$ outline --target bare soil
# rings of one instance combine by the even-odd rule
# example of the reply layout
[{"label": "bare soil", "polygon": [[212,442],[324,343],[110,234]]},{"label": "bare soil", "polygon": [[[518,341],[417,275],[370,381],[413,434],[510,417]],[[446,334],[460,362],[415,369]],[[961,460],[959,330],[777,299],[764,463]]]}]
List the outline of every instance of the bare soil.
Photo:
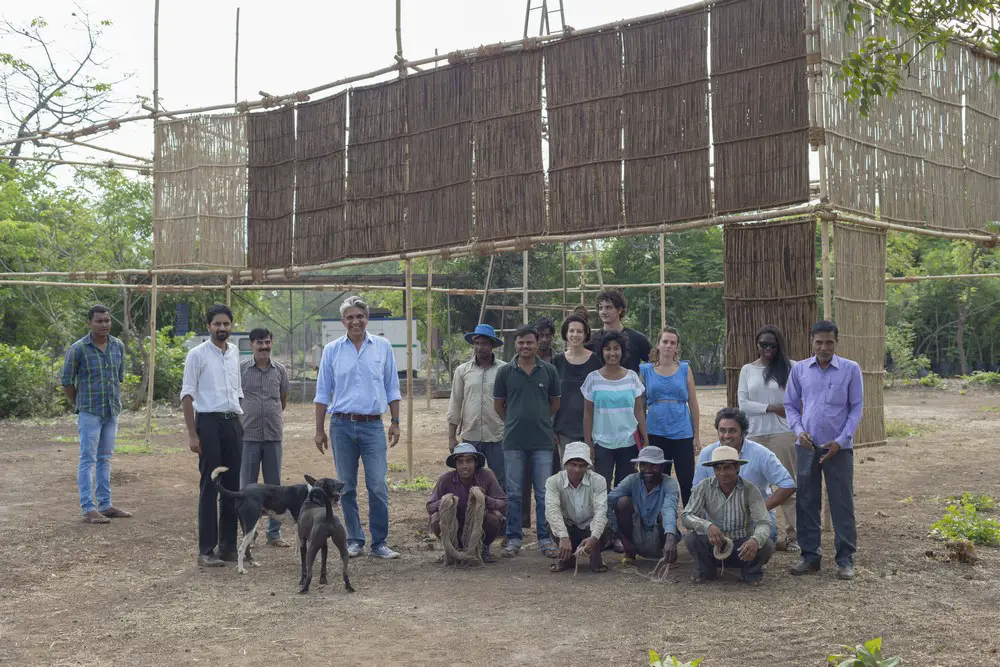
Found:
[{"label": "bare soil", "polygon": [[[648,648],[690,659],[704,657],[706,666],[821,665],[838,646],[883,636],[887,652],[919,665],[1000,665],[1000,551],[981,547],[978,566],[947,562],[943,545],[927,536],[930,524],[943,513],[947,496],[968,490],[1000,495],[996,462],[1000,459],[1000,394],[902,390],[887,392],[887,418],[917,429],[918,435],[890,439],[889,446],[858,451],[855,478],[859,536],[856,581],[836,581],[829,559],[820,575],[793,579],[786,571],[795,558],[779,552],[768,567],[763,587],[750,589],[728,575],[724,581],[696,586],[689,581],[693,566],[684,549],[668,583],[654,584],[619,565],[613,552],[605,552],[609,573],[549,574],[548,561],[531,545],[519,557],[482,569],[444,568],[426,540],[425,491],[391,491],[390,545],[404,553],[401,561],[385,562],[362,557],[350,563],[356,594],[346,594],[335,577],[307,595],[297,595],[298,563],[293,551],[259,546],[261,566],[240,577],[232,566],[207,571],[196,567],[197,461],[187,449],[180,412],[159,411],[152,454],[118,453],[113,462],[114,501],[136,517],[98,526],[81,524],[77,498],[75,420],[69,417],[45,422],[0,422],[0,665],[231,665],[282,664],[531,665],[550,664],[645,665]],[[332,474],[332,461],[312,445],[312,405],[293,405],[286,418],[284,480]],[[433,479],[444,469],[446,400],[435,400],[429,411],[418,398],[413,446],[416,473]],[[722,389],[701,390],[703,442],[712,441],[709,416],[725,402]],[[141,440],[141,415],[125,415],[118,439],[128,445]],[[389,456],[396,469],[406,462],[405,436]],[[823,534],[826,553],[832,553],[832,534]],[[393,481],[405,479],[405,472],[392,472]]]}]

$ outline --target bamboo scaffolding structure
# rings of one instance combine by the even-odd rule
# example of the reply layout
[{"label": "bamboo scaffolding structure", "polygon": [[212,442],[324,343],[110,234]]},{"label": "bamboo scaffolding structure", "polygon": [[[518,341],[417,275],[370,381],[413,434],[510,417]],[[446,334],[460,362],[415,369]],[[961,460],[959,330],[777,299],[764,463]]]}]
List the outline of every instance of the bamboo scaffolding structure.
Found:
[{"label": "bamboo scaffolding structure", "polygon": [[433,335],[433,294],[432,290],[433,272],[433,258],[428,261],[426,296],[427,304],[426,336],[427,340],[426,355],[426,371],[425,384],[426,406],[429,410],[431,406],[431,387],[432,371],[433,349],[432,343]]},{"label": "bamboo scaffolding structure", "polygon": [[406,358],[407,364],[405,377],[406,377],[407,412],[406,420],[407,424],[406,435],[407,457],[407,478],[410,482],[413,478],[413,432],[414,410],[413,373],[413,331],[412,327],[413,317],[412,260],[407,260],[405,266],[406,274],[405,313],[406,335]]},{"label": "bamboo scaffolding structure", "polygon": [[68,160],[52,158],[47,158],[31,156],[10,156],[9,160],[20,160],[58,165],[63,165],[93,167],[102,168],[121,169],[145,172],[150,172],[153,165],[143,165],[127,163],[117,163],[110,159],[103,162],[98,162],[79,160]]}]

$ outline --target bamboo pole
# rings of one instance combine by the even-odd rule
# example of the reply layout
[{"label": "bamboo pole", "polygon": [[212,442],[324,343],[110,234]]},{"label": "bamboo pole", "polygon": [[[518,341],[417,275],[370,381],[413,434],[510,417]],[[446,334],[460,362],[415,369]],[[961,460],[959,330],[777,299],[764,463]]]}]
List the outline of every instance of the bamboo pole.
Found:
[{"label": "bamboo pole", "polygon": [[[73,140],[75,139],[64,137],[54,137],[63,142],[78,146],[87,148],[101,152],[104,152],[151,164],[154,161],[148,157],[144,157],[84,142]],[[49,132],[41,131],[41,134],[48,136]]]},{"label": "bamboo pole", "polygon": [[822,277],[823,311],[823,318],[827,320],[832,320],[833,316],[832,307],[832,289],[830,257],[830,237],[829,222],[823,219],[821,225]]},{"label": "bamboo pole", "polygon": [[478,323],[484,323],[484,320],[488,296],[490,292],[490,286],[495,259],[496,258],[495,254],[491,254],[487,272],[486,281],[484,289],[482,292],[483,297],[480,310]]},{"label": "bamboo pole", "polygon": [[233,289],[232,281],[232,277],[231,275],[227,277],[225,288],[225,302],[227,307],[231,309],[232,287]]},{"label": "bamboo pole", "polygon": [[239,102],[238,88],[239,76],[239,52],[240,30],[240,7],[236,7],[235,34],[234,63],[234,104]]},{"label": "bamboo pole", "polygon": [[561,245],[561,266],[562,288],[562,304],[566,305],[568,302],[567,279],[567,246],[564,241]]},{"label": "bamboo pole", "polygon": [[145,440],[147,444],[151,442],[152,426],[152,418],[154,394],[156,347],[157,319],[157,276],[154,276],[152,281],[150,315],[150,340],[147,396],[145,428]]},{"label": "bamboo pole", "polygon": [[529,262],[529,251],[524,250],[522,254],[522,324],[528,324],[528,284]]},{"label": "bamboo pole", "polygon": [[842,211],[835,211],[827,217],[840,221],[869,227],[894,231],[911,233],[928,236],[961,240],[967,240],[982,243],[992,244],[997,242],[1000,235],[995,234],[964,232],[952,232],[912,227],[873,219]]},{"label": "bamboo pole", "polygon": [[113,160],[109,160],[102,162],[98,162],[78,160],[68,160],[52,158],[47,158],[31,156],[12,156],[7,159],[14,160],[19,160],[52,164],[57,165],[66,165],[129,170],[144,172],[149,172],[152,165],[143,165],[127,163],[118,163]]},{"label": "bamboo pole", "polygon": [[407,362],[406,375],[407,408],[406,425],[407,469],[407,478],[410,482],[413,478],[413,438],[414,404],[413,381],[413,305],[412,272],[412,260],[407,260],[405,264],[406,276],[406,305],[405,310],[406,332],[406,358]]},{"label": "bamboo pole", "polygon": [[659,236],[659,261],[660,283],[660,325],[661,329],[666,327],[665,287],[665,236],[662,232]]},{"label": "bamboo pole", "polygon": [[427,340],[425,382],[426,406],[429,410],[431,406],[431,395],[433,348],[432,344],[433,338],[433,294],[432,290],[433,272],[433,258],[428,261],[426,297],[427,301],[427,307],[426,336]]}]

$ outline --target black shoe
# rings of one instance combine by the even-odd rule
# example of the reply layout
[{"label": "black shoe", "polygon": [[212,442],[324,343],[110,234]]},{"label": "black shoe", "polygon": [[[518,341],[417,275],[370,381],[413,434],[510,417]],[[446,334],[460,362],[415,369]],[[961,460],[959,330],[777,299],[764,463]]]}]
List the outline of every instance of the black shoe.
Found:
[{"label": "black shoe", "polygon": [[818,572],[820,569],[820,564],[803,559],[789,570],[792,575],[803,575]]},{"label": "black shoe", "polygon": [[228,551],[226,552],[219,552],[218,557],[219,561],[230,562],[236,562],[238,559],[238,555],[236,551]]},{"label": "black shoe", "polygon": [[213,554],[200,554],[198,557],[198,565],[202,567],[211,568],[220,567],[224,567],[226,564]]}]

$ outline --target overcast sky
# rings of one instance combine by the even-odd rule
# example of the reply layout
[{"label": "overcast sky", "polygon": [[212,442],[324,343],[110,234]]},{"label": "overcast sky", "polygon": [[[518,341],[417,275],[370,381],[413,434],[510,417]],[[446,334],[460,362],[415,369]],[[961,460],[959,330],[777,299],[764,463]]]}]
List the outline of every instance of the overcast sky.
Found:
[{"label": "overcast sky", "polygon": [[[259,99],[258,90],[280,95],[391,65],[395,50],[395,0],[368,0],[364,2],[284,0],[161,0],[160,15],[159,85],[162,104],[168,109],[199,107],[233,100],[235,9],[240,6],[239,99]],[[131,100],[137,95],[151,96],[153,77],[152,72],[153,0],[35,0],[27,2],[7,1],[0,4],[0,16],[15,23],[42,16],[50,23],[46,31],[54,43],[58,57],[66,58],[80,47],[80,34],[72,29],[72,14],[79,6],[96,18],[113,20],[101,43],[109,65],[109,79],[132,74],[117,90],[118,97]],[[403,54],[412,60],[488,43],[518,39],[524,34],[525,0],[403,0]],[[693,0],[564,0],[566,23],[581,28],[691,4]],[[150,121],[126,124],[99,143],[135,154],[152,156],[152,129]],[[73,157],[106,159],[106,155],[81,149]],[[537,35],[537,11],[530,32]]]}]

